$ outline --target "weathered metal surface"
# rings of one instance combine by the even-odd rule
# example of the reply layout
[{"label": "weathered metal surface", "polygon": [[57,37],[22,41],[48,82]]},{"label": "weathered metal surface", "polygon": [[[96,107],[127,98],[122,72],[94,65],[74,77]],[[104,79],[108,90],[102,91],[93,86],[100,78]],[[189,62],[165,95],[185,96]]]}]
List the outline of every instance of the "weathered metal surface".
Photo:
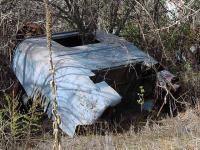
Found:
[{"label": "weathered metal surface", "polygon": [[173,81],[177,80],[176,79],[176,76],[171,73],[170,72],[166,70],[163,70],[157,73],[157,77],[159,84],[161,87],[168,86],[170,87],[170,90],[175,91],[177,91],[180,87],[180,85]]},{"label": "weathered metal surface", "polygon": [[[121,96],[111,87],[104,81],[95,84],[89,77],[96,75],[92,71],[111,68],[122,66],[135,64],[140,62],[150,67],[158,63],[154,59],[138,49],[134,45],[115,36],[99,32],[95,34],[100,43],[73,47],[65,47],[52,40],[53,60],[56,67],[56,79],[58,98],[58,111],[61,117],[61,123],[60,128],[70,136],[73,136],[77,125],[82,125],[91,124],[95,122],[109,106],[114,106],[121,102]],[[52,106],[51,89],[49,83],[51,79],[49,72],[48,56],[49,52],[46,46],[46,37],[39,37],[37,38],[32,38],[24,40],[17,46],[14,57],[13,64],[13,69],[17,77],[27,93],[28,96],[32,96],[37,89],[47,98],[44,105],[48,115],[51,117]],[[54,38],[61,36],[66,36],[72,33],[55,34]]]}]

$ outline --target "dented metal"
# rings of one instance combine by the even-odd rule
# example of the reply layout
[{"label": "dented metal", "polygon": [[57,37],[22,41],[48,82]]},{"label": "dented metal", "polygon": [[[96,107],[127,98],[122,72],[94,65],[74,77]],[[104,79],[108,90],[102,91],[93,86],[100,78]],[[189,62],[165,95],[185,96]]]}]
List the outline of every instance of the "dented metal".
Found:
[{"label": "dented metal", "polygon": [[[132,86],[126,83],[129,79],[127,76],[126,82],[122,83],[123,76],[117,75],[118,71],[114,72],[108,76],[106,74],[109,70],[113,70],[116,68],[121,68],[130,67],[133,71],[136,64],[140,64],[148,69],[156,66],[159,63],[151,57],[140,50],[132,44],[116,36],[97,31],[95,39],[99,41],[98,43],[72,47],[65,47],[54,41],[52,41],[53,58],[53,62],[56,68],[56,76],[58,108],[58,112],[61,117],[61,123],[60,128],[71,137],[75,134],[76,126],[92,124],[99,118],[108,107],[114,107],[122,101],[126,93],[130,93],[128,98],[135,95],[136,91],[131,91]],[[49,72],[48,56],[49,52],[46,46],[46,37],[38,37],[36,38],[31,38],[23,40],[16,48],[13,63],[13,69],[22,86],[23,86],[28,96],[33,96],[38,89],[40,92],[46,99],[44,103],[44,107],[49,117],[51,117],[52,105],[52,97],[49,82],[51,79]],[[54,34],[53,39],[68,37],[79,33],[69,32],[62,33]],[[159,80],[168,82],[171,82],[171,77],[165,76],[166,72],[161,72],[157,74]],[[148,110],[152,108],[152,103],[148,101],[143,107]],[[124,85],[128,87],[128,89],[121,92],[116,89],[123,89]],[[130,83],[135,84],[135,79],[130,79]],[[128,72],[127,75],[131,73],[126,68],[123,72]],[[137,78],[138,74],[136,71],[135,78]],[[98,73],[100,70],[99,76],[95,77]],[[113,77],[116,80],[111,81]],[[103,74],[103,77],[99,78]],[[146,85],[148,87],[150,83]]]}]

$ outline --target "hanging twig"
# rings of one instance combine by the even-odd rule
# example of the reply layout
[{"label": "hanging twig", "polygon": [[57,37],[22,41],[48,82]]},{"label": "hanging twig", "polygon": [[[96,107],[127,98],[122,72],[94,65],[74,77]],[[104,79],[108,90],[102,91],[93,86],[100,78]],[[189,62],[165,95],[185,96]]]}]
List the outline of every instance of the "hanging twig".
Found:
[{"label": "hanging twig", "polygon": [[53,63],[52,50],[51,46],[52,32],[52,18],[50,10],[48,4],[48,0],[44,0],[45,5],[46,17],[46,29],[47,43],[47,47],[49,50],[49,58],[50,70],[49,68],[52,78],[52,80],[50,82],[52,94],[53,103],[52,112],[54,119],[53,123],[53,127],[54,141],[53,150],[59,150],[61,149],[60,140],[59,131],[60,117],[58,113],[57,93],[57,91],[55,77],[56,73],[55,72],[55,65]]}]

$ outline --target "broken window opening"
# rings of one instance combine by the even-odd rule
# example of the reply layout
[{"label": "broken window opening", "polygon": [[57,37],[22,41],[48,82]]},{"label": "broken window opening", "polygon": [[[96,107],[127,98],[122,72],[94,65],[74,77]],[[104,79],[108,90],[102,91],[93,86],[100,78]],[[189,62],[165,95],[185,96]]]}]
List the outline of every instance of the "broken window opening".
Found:
[{"label": "broken window opening", "polygon": [[90,77],[91,79],[94,83],[98,83],[104,81],[119,93],[122,97],[122,102],[129,103],[137,103],[138,98],[139,100],[138,93],[140,92],[139,89],[140,86],[143,86],[145,91],[144,95],[144,99],[153,99],[154,91],[156,84],[156,73],[154,69],[152,68],[147,68],[143,65],[139,63],[139,64],[132,65],[135,67],[125,66],[121,66],[116,68],[112,68],[101,70],[92,71],[95,73],[95,76]]},{"label": "broken window opening", "polygon": [[73,47],[85,45],[98,43],[100,42],[96,39],[94,34],[89,34],[89,33],[84,35],[84,36],[82,35],[78,32],[61,32],[63,33],[59,33],[53,34],[53,35],[52,39],[56,42],[62,45],[62,46],[69,47]]}]

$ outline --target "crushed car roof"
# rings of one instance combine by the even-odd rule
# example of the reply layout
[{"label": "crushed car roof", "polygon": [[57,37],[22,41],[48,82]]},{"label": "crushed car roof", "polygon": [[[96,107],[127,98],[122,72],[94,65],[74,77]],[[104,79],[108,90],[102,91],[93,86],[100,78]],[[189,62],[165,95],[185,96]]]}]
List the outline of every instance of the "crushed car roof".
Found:
[{"label": "crushed car roof", "polygon": [[[95,83],[89,78],[95,75],[94,71],[97,70],[112,68],[117,67],[139,63],[143,63],[147,66],[151,66],[157,64],[158,62],[148,55],[140,50],[132,44],[116,36],[101,32],[96,32],[96,39],[100,42],[98,43],[72,47],[66,47],[52,40],[53,59],[56,69],[57,98],[58,102],[58,111],[61,117],[61,123],[60,128],[69,135],[73,137],[77,125],[93,124],[103,113],[108,107],[117,105],[121,100],[121,96],[111,87],[104,81],[99,83]],[[16,48],[13,63],[13,69],[17,77],[27,93],[28,96],[33,96],[38,89],[47,99],[44,104],[45,109],[50,118],[52,109],[52,101],[51,90],[49,82],[51,78],[49,71],[49,52],[46,46],[47,41],[45,37],[38,37],[36,38],[31,38],[23,40]],[[53,35],[53,39],[69,36],[78,33],[74,32],[65,32]]]}]

